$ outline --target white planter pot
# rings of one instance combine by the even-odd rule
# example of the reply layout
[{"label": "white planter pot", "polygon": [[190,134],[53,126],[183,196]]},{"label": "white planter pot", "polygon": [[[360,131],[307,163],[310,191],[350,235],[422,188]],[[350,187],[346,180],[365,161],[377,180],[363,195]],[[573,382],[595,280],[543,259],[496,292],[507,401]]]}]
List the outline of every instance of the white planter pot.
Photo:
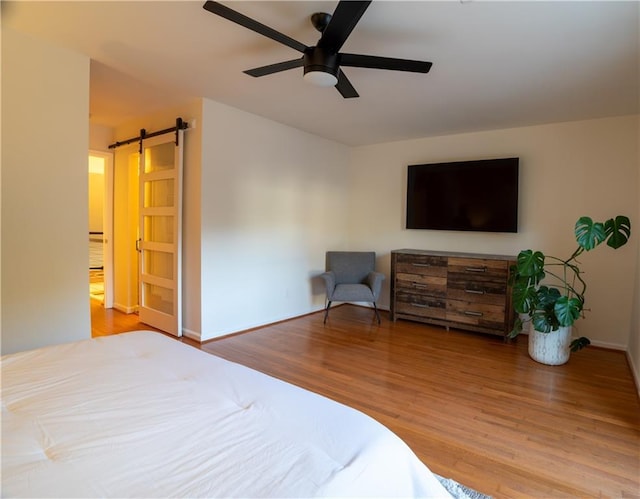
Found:
[{"label": "white planter pot", "polygon": [[561,327],[557,330],[549,333],[542,333],[531,327],[529,331],[528,348],[529,354],[534,361],[548,365],[561,365],[569,361],[572,332],[572,327]]}]

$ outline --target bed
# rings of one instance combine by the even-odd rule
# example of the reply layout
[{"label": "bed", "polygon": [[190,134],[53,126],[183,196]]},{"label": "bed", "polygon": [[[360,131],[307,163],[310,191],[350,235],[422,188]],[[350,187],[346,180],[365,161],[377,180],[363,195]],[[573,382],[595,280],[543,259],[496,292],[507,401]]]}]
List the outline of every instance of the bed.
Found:
[{"label": "bed", "polygon": [[314,393],[202,351],[156,332],[141,331],[53,346],[2,357],[2,497],[354,497],[358,496],[421,497],[451,497],[437,479],[398,436],[367,415]]}]

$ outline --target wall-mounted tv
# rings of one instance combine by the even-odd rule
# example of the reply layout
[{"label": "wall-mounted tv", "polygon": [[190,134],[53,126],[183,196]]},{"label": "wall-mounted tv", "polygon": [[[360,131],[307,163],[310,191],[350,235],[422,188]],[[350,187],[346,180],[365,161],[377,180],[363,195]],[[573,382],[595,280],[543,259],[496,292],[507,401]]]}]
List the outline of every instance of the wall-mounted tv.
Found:
[{"label": "wall-mounted tv", "polygon": [[518,196],[519,158],[501,158],[495,159],[412,165],[408,166],[406,217],[406,229],[416,229],[497,232],[515,233],[518,229]]}]

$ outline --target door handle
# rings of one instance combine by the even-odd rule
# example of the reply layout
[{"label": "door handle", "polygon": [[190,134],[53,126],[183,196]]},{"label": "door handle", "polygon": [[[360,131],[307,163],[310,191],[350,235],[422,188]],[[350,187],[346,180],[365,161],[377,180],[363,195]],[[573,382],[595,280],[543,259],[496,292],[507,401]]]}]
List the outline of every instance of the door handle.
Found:
[{"label": "door handle", "polygon": [[476,317],[482,317],[483,315],[483,313],[482,312],[472,311],[463,311],[464,315]]},{"label": "door handle", "polygon": [[487,267],[485,266],[481,266],[483,267],[465,267],[465,271],[470,272],[483,273],[487,271]]},{"label": "door handle", "polygon": [[135,245],[136,243],[136,250],[137,252],[141,252],[141,241],[143,241],[139,238],[138,240],[137,238]]}]

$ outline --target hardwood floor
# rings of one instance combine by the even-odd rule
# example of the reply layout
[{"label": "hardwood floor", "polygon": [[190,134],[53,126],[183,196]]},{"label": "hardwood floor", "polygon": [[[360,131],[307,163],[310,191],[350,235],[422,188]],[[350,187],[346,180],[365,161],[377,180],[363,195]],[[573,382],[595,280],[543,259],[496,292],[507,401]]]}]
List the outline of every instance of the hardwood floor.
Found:
[{"label": "hardwood floor", "polygon": [[138,330],[155,330],[155,329],[143,323],[139,322],[137,314],[126,314],[115,309],[104,309],[102,302],[96,299],[91,299],[91,319],[92,337],[103,336]]},{"label": "hardwood floor", "polygon": [[198,345],[203,350],[237,362],[324,395],[369,414],[400,435],[431,470],[495,497],[640,497],[640,403],[625,353],[592,347],[573,355],[567,365],[554,367],[537,364],[527,356],[526,336],[506,344],[500,338],[424,325],[407,321],[390,322],[383,312],[381,326],[375,322],[372,310],[346,304],[333,309],[325,327],[321,312]]}]

